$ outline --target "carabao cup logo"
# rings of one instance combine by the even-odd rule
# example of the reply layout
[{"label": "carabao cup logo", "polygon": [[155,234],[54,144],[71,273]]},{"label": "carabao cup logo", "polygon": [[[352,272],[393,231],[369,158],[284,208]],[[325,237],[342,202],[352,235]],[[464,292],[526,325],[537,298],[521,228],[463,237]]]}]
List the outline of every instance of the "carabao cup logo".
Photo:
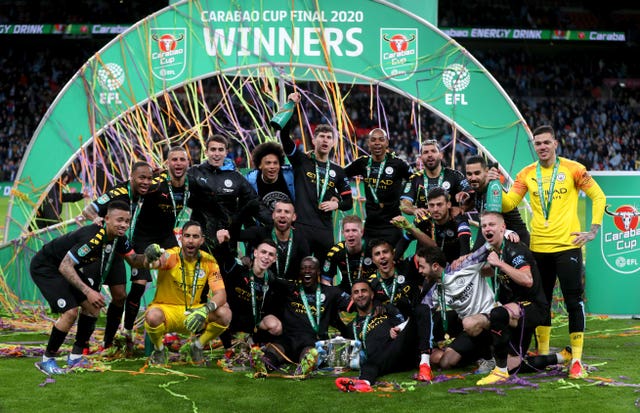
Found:
[{"label": "carabao cup logo", "polygon": [[150,28],[149,50],[151,61],[152,74],[157,78],[164,81],[172,80],[177,78],[184,72],[186,65],[186,28]]},{"label": "carabao cup logo", "polygon": [[605,208],[605,212],[609,215],[614,217],[614,223],[617,228],[621,231],[625,232],[631,229],[636,229],[638,225],[638,218],[640,214],[633,206],[627,205],[623,205],[617,208],[615,212],[612,213],[609,209],[609,204]]},{"label": "carabao cup logo", "polygon": [[417,29],[403,28],[380,28],[380,65],[382,70],[391,80],[402,81],[409,79],[413,76],[417,67],[418,43],[418,36]]},{"label": "carabao cup logo", "polygon": [[631,205],[625,204],[616,207],[614,212],[609,204],[605,208],[605,212],[609,217],[605,216],[601,233],[602,241],[602,255],[604,260],[609,267],[619,273],[628,274],[640,271],[639,260],[638,258],[640,249],[638,245],[640,238],[640,230],[638,228],[640,213],[637,208]]}]

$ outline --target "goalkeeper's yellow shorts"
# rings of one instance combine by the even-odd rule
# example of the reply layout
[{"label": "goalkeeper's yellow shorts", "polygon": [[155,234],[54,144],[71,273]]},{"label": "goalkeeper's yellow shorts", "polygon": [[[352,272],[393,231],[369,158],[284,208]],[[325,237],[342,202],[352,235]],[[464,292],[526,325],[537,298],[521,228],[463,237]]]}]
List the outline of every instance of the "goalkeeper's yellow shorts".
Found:
[{"label": "goalkeeper's yellow shorts", "polygon": [[[147,311],[154,309],[160,309],[164,313],[166,330],[168,332],[175,332],[189,335],[192,333],[186,329],[184,325],[184,321],[186,318],[185,309],[184,305],[158,304],[152,304],[149,307]],[[191,308],[196,309],[204,306],[204,304],[199,304]]]}]

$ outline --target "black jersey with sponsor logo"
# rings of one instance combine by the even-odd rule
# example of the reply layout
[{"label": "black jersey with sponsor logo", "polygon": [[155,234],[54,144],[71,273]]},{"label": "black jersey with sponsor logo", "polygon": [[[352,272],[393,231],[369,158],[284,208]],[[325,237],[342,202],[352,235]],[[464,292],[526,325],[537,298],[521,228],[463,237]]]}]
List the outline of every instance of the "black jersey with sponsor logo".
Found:
[{"label": "black jersey with sponsor logo", "polygon": [[367,223],[368,227],[392,226],[389,221],[394,217],[400,215],[400,197],[404,187],[404,183],[411,176],[411,167],[403,160],[389,152],[382,162],[373,161],[370,156],[363,156],[355,160],[344,169],[348,177],[362,176],[365,186],[366,205],[365,203]]},{"label": "black jersey with sponsor logo", "polygon": [[376,272],[376,267],[371,258],[371,251],[363,244],[360,252],[348,254],[344,242],[339,242],[332,247],[327,254],[322,270],[322,277],[329,281],[333,281],[339,269],[342,277],[339,287],[350,295],[351,289],[352,281],[361,278],[367,279]]},{"label": "black jersey with sponsor logo", "polygon": [[68,253],[74,262],[77,269],[85,267],[97,261],[102,261],[105,267],[109,256],[112,252],[122,256],[127,255],[133,252],[130,242],[126,237],[118,237],[113,240],[108,240],[106,234],[106,228],[92,224],[63,235],[45,244],[37,254],[53,267],[57,269],[64,258]]},{"label": "black jersey with sponsor logo", "polygon": [[[455,198],[456,194],[462,191],[466,192],[470,192],[471,188],[463,174],[459,171],[446,167],[442,167],[441,177],[432,178],[426,177],[425,170],[420,170],[414,173],[409,179],[405,186],[401,199],[406,199],[419,208],[427,208],[427,195],[430,190],[439,186],[446,190],[449,193],[452,206],[459,206]],[[425,184],[425,177],[427,180]]]},{"label": "black jersey with sponsor logo", "polygon": [[338,208],[344,211],[351,210],[353,203],[351,188],[347,177],[342,167],[333,162],[323,162],[317,161],[312,153],[306,154],[299,150],[287,132],[283,130],[280,135],[283,147],[294,170],[294,182],[296,194],[295,199],[295,208],[298,219],[298,223],[316,227],[333,229],[333,211],[326,212],[319,209],[319,204],[330,200],[334,197],[338,199]]},{"label": "black jersey with sponsor logo", "polygon": [[533,278],[533,283],[531,287],[527,287],[516,283],[507,275],[499,273],[497,277],[499,282],[498,301],[504,304],[511,302],[529,302],[538,304],[542,306],[547,306],[547,301],[543,291],[540,274],[534,256],[527,246],[520,242],[514,243],[505,239],[501,254],[501,259],[509,265],[517,269],[528,267]]},{"label": "black jersey with sponsor logo", "polygon": [[176,219],[183,209],[189,193],[187,184],[180,187],[174,187],[171,183],[166,172],[155,178],[149,191],[145,196],[145,200],[138,221],[134,239],[135,248],[144,247],[149,244],[155,242],[159,243],[163,248],[167,249],[178,245],[175,237],[174,230],[176,223]]},{"label": "black jersey with sponsor logo", "polygon": [[[316,288],[304,289],[301,284],[278,279],[274,284],[275,289],[274,293],[277,300],[283,303],[282,313],[283,335],[295,337],[301,341],[308,340],[314,341],[320,339],[328,339],[328,325],[336,325],[339,318],[339,311],[346,310],[350,302],[350,295],[336,287],[319,284]],[[318,310],[320,312],[318,324]],[[304,298],[303,294],[306,300],[306,307]]]}]

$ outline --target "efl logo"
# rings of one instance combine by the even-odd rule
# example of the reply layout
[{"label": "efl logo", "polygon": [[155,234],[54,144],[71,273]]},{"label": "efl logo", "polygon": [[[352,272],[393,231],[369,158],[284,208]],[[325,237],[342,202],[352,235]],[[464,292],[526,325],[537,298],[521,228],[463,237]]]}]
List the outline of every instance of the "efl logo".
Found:
[{"label": "efl logo", "polygon": [[152,74],[157,78],[164,81],[169,81],[177,78],[184,72],[186,65],[186,28],[152,28],[149,43],[149,49],[152,67]]},{"label": "efl logo", "polygon": [[462,105],[468,105],[464,93],[460,93],[468,87],[471,81],[471,76],[469,70],[464,66],[455,62],[444,69],[442,76],[442,80],[445,87],[454,93],[445,93],[445,105],[452,105],[458,104]]},{"label": "efl logo", "polygon": [[382,70],[391,80],[402,81],[410,79],[413,75],[417,67],[418,36],[417,29],[399,28],[380,28],[380,65]]},{"label": "efl logo", "polygon": [[98,100],[100,104],[121,104],[120,96],[118,91],[124,83],[125,79],[125,71],[119,64],[113,63],[108,63],[97,70],[97,80],[100,85],[107,92],[100,92],[98,96]]}]

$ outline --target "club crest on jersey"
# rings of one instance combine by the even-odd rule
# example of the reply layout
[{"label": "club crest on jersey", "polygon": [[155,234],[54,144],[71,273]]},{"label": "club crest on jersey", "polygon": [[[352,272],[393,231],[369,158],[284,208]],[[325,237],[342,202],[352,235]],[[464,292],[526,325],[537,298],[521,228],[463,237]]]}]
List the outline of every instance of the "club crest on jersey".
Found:
[{"label": "club crest on jersey", "polygon": [[560,172],[559,174],[558,172],[557,179],[559,182],[563,182],[566,178],[566,176],[564,172]]},{"label": "club crest on jersey", "polygon": [[67,301],[62,298],[59,298],[56,303],[57,305],[60,309],[64,309],[67,305]]},{"label": "club crest on jersey", "polygon": [[370,257],[366,257],[363,262],[364,262],[365,266],[366,264],[367,266],[372,264],[372,259]]},{"label": "club crest on jersey", "polygon": [[329,172],[329,176],[333,178],[337,177],[336,176],[336,172],[334,170],[330,170]]},{"label": "club crest on jersey", "polygon": [[320,296],[320,302],[323,303],[326,301],[326,297],[324,293],[323,292]]},{"label": "club crest on jersey", "polygon": [[392,175],[394,171],[393,167],[389,166],[387,167],[386,167],[384,172],[388,175]]},{"label": "club crest on jersey", "polygon": [[401,275],[400,274],[397,278],[397,280],[399,284],[403,284],[405,281],[405,276]]},{"label": "club crest on jersey", "polygon": [[205,278],[206,274],[204,270],[202,269],[198,269],[195,273],[196,278],[199,279]]},{"label": "club crest on jersey", "polygon": [[224,182],[225,187],[229,188],[232,187],[233,184],[231,180],[230,179],[226,179]]},{"label": "club crest on jersey", "polygon": [[442,184],[442,188],[446,190],[449,190],[451,186],[450,182],[446,181],[445,180]]},{"label": "club crest on jersey", "polygon": [[107,253],[111,253],[112,249],[113,249],[113,245],[111,244],[107,244],[105,247],[105,252]]}]

